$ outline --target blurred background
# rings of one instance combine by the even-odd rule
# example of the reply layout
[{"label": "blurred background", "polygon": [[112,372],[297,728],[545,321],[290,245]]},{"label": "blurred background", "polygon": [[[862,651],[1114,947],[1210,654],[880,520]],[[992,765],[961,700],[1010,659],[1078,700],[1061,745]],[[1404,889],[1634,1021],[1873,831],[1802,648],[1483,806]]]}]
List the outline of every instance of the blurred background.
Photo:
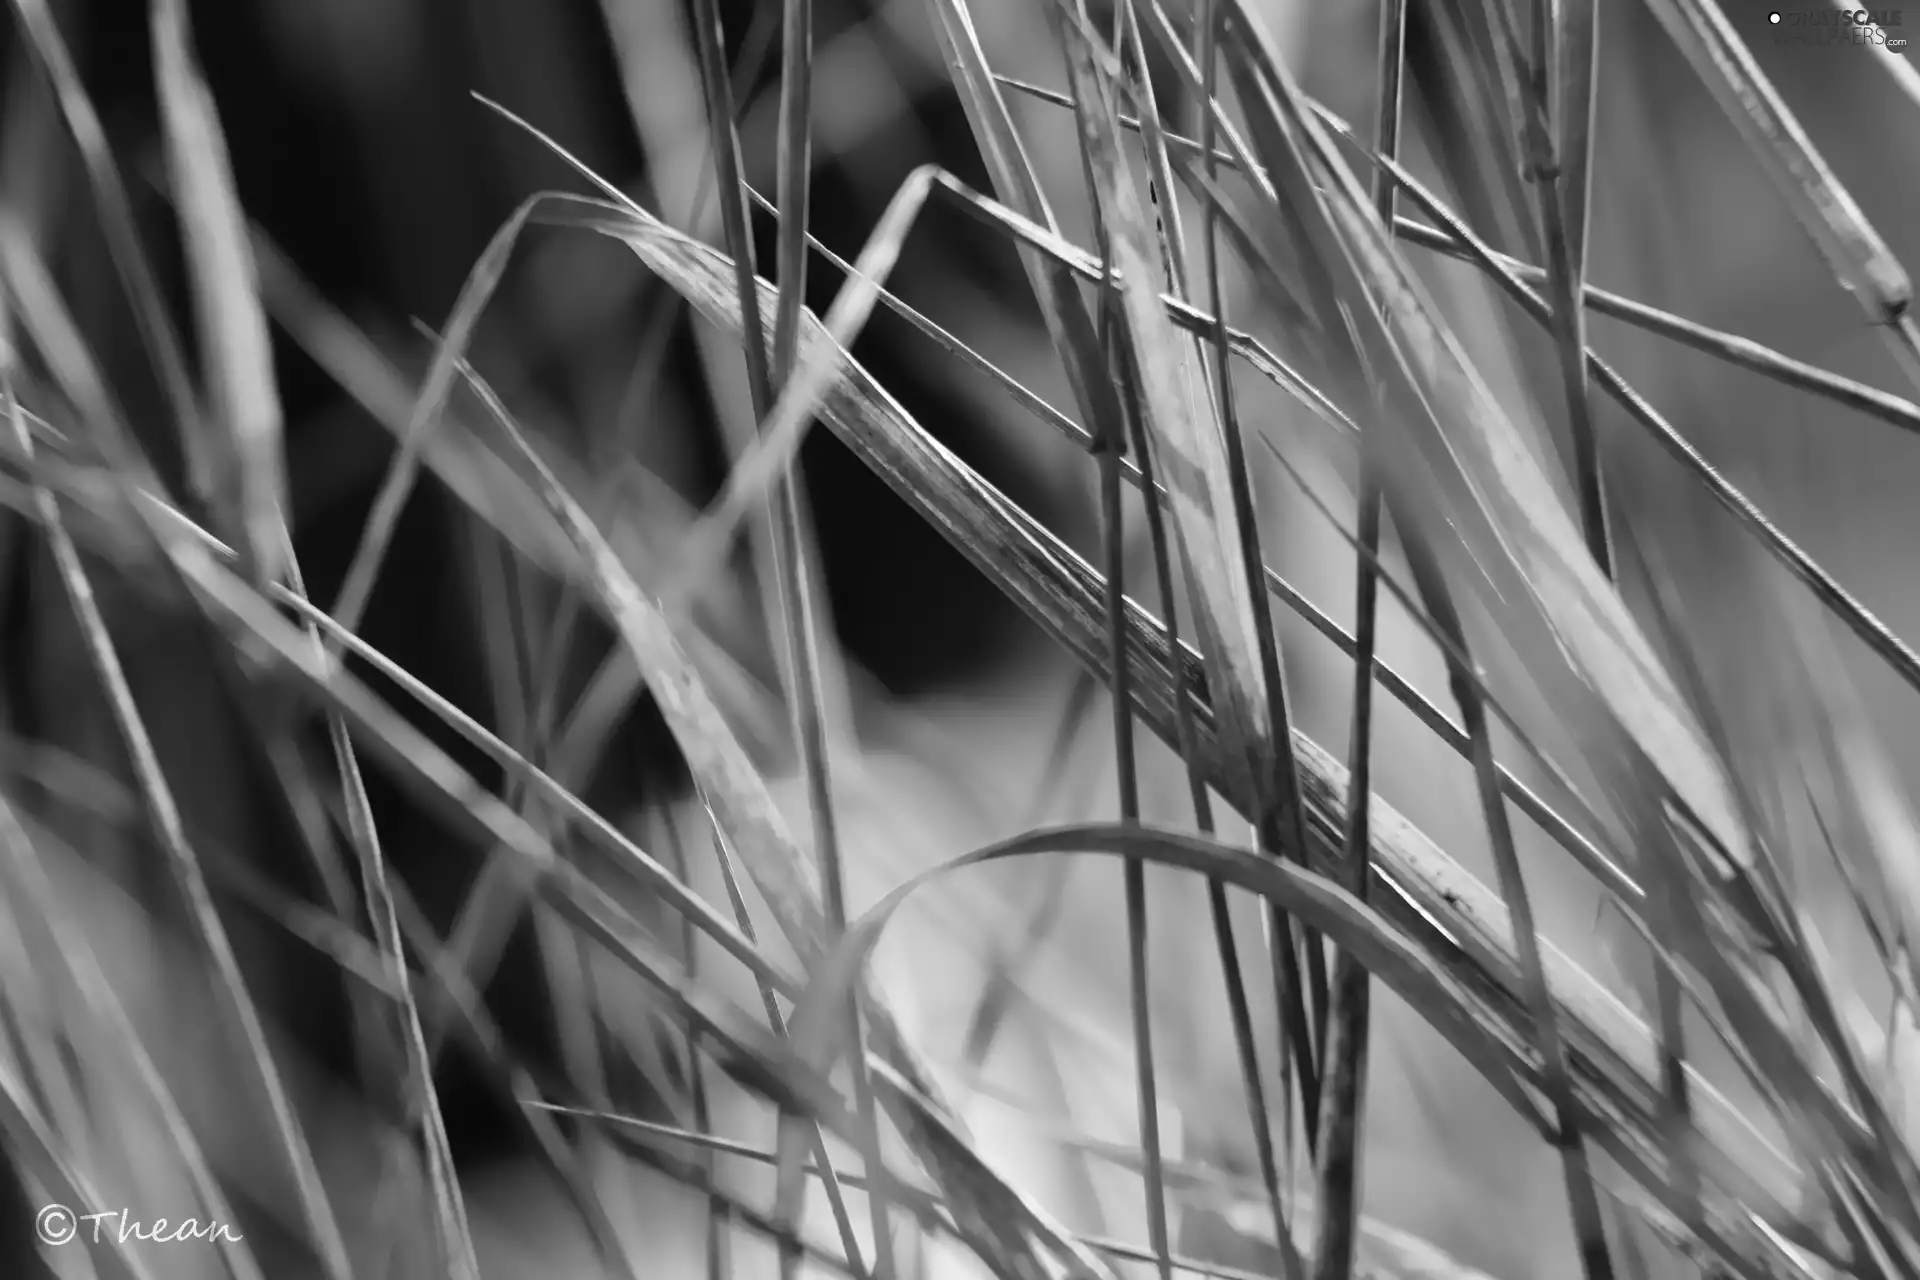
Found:
[{"label": "blurred background", "polygon": [[[670,223],[719,242],[704,112],[688,17],[676,0],[253,0],[190,5],[195,42],[224,125],[241,199],[258,228],[286,425],[291,527],[311,595],[336,597],[421,374],[467,276],[517,204],[540,190],[584,187],[553,155],[473,96],[504,104]],[[1113,814],[1108,717],[1022,615],[825,431],[801,455],[853,762],[840,772],[856,908],[923,867],[1031,824]],[[471,345],[471,358],[639,560],[661,563],[754,428],[737,346],[699,322],[618,243],[539,227],[523,236]],[[933,923],[885,953],[879,980],[934,1061],[958,1063],[987,978],[1045,917],[1052,925],[1023,984],[1048,1019],[1013,1017],[967,1114],[1004,1167],[1070,1224],[1139,1239],[1138,1178],[1085,1167],[1056,1129],[1136,1146],[1116,876],[1092,864],[1064,888],[1050,872],[982,873],[927,910]],[[1726,121],[1639,0],[1604,5],[1592,282],[1898,393],[1898,371]],[[135,907],[162,881],[144,833],[103,777],[124,772],[112,726],[42,546],[9,517],[0,536],[6,770],[24,811],[77,857],[66,873],[149,1034],[161,1066],[217,1129],[224,1087],[189,964],[169,969],[165,928]],[[1902,635],[1920,635],[1912,511],[1920,448],[1893,428],[1595,320],[1593,342],[1720,468]],[[1548,1275],[1571,1258],[1551,1153],[1438,1040],[1383,1001],[1366,1210],[1495,1276]],[[922,0],[818,0],[812,229],[850,260],[904,176],[927,161],[988,186]],[[361,629],[364,638],[477,719],[505,731],[495,655],[502,584],[536,618],[559,607],[551,579],[515,570],[485,465],[434,445]],[[110,260],[77,153],[17,28],[5,22],[0,182],[11,287],[42,269],[144,445],[177,473],[161,395]],[[233,695],[194,629],[110,588],[104,602],[188,826],[291,895],[315,890]],[[1611,406],[1601,416],[1621,519],[1668,551],[1733,740],[1763,766],[1797,731],[1790,713],[1740,680],[1778,627],[1747,607],[1775,597],[1775,572]],[[1093,469],[1083,456],[894,316],[879,314],[853,353],[941,442],[1089,556],[1099,549]],[[1865,48],[1776,46],[1759,3],[1722,7],[1899,256],[1920,259],[1913,108]],[[520,1127],[462,1049],[449,1049],[438,1086],[490,1275],[591,1273],[591,1250],[529,1161]],[[1157,994],[1191,1035],[1167,1034],[1170,1150],[1248,1174],[1250,1156],[1224,1017],[1193,885],[1158,884]],[[351,1207],[361,1113],[337,964],[222,890],[245,970],[316,1116],[340,1116],[321,1161]],[[1069,397],[1007,242],[936,203],[910,237],[891,289],[1058,405]],[[187,288],[163,171],[145,7],[127,0],[53,2],[185,331]],[[1358,127],[1370,127],[1377,6],[1358,0],[1263,0],[1304,88]],[[806,829],[752,556],[705,603],[740,681],[728,703]],[[1468,269],[1409,248],[1503,395],[1542,422],[1559,413],[1545,340],[1504,311]],[[1480,824],[1464,764],[1383,699],[1379,791],[1471,867]],[[398,875],[441,935],[472,887],[482,854],[372,770],[373,805]],[[693,819],[669,739],[644,697],[614,735],[582,793],[611,817],[657,836],[662,813]],[[1352,557],[1340,533],[1277,471],[1262,492],[1269,563],[1323,610],[1351,625]],[[723,3],[748,178],[773,192],[779,5]],[[1341,757],[1352,676],[1330,644],[1279,613],[1299,728]],[[554,1005],[531,925],[515,936],[488,1001],[520,1054],[558,1070]],[[634,1233],[664,1277],[699,1273],[702,1217],[670,1182],[622,1183]],[[1014,105],[1067,236],[1085,245],[1087,217],[1071,117],[1018,95]],[[1056,87],[1063,77],[1033,0],[975,0],[983,47],[1003,74]],[[1574,955],[1607,963],[1594,899],[1535,839],[1543,928]],[[1890,677],[1851,653],[1866,708],[1911,782],[1920,723]],[[1431,178],[1436,134],[1420,91],[1440,64],[1427,3],[1412,4],[1409,165]],[[1184,1222],[1186,1252],[1256,1267],[1272,1261],[1227,1201]],[[1390,615],[1385,656],[1444,704],[1444,668],[1402,614]],[[584,613],[557,654],[563,701],[579,695],[612,637]],[[1148,810],[1179,816],[1185,781],[1166,754],[1151,755]],[[1305,476],[1342,521],[1353,511],[1345,464],[1303,462]],[[1234,322],[1265,336],[1277,332],[1245,281],[1228,278]],[[1293,432],[1294,407],[1248,381],[1242,411]],[[0,1214],[0,1239],[31,1275],[30,1207]],[[617,1035],[652,1035],[639,996],[606,995]],[[843,277],[816,257],[808,297],[823,313]],[[357,358],[320,340],[325,315],[367,339]],[[485,781],[488,765],[424,716],[421,726]],[[251,1165],[238,1119],[218,1158]],[[272,1239],[273,1192],[262,1190],[259,1236]],[[762,274],[774,258],[771,219],[760,219]],[[1023,1026],[1078,1027],[1064,1047]],[[737,1275],[773,1262],[743,1246]],[[1195,117],[1166,78],[1180,128]]]}]

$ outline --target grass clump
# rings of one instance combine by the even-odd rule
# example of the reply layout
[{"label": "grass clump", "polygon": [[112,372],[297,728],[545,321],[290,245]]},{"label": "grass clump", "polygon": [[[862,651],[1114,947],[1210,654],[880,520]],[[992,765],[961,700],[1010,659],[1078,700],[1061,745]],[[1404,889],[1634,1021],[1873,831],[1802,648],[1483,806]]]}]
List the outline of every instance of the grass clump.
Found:
[{"label": "grass clump", "polygon": [[[936,1265],[1004,1277],[1245,1274],[1191,1229],[1209,1212],[1287,1280],[1478,1274],[1376,1211],[1367,1175],[1381,1119],[1421,1079],[1394,1037],[1417,1022],[1479,1083],[1559,1167],[1555,1274],[1920,1277],[1915,824],[1854,683],[1861,650],[1900,699],[1920,691],[1920,659],[1595,347],[1595,317],[1910,431],[1920,410],[1902,396],[1592,284],[1612,11],[1592,2],[1383,0],[1363,129],[1309,95],[1267,9],[1244,0],[1038,0],[1052,82],[1002,73],[969,0],[926,0],[921,17],[982,165],[914,167],[849,263],[814,236],[822,57],[811,0],[766,0],[744,38],[717,0],[689,5],[680,66],[703,114],[697,200],[640,199],[528,120],[476,94],[490,126],[561,160],[580,190],[529,193],[474,266],[417,379],[317,291],[249,218],[182,3],[150,9],[165,190],[197,340],[185,341],[129,186],[47,5],[15,0],[16,26],[84,174],[161,411],[130,413],[47,270],[31,175],[13,180],[0,229],[0,348],[10,542],[46,559],[92,691],[78,750],[18,733],[0,792],[7,925],[0,1114],[21,1199],[255,1224],[188,1262],[121,1239],[90,1251],[95,1268],[136,1274],[491,1274],[498,1264],[440,1096],[448,1044],[471,1056],[601,1270],[818,1271],[887,1278]],[[994,736],[936,764],[954,730],[885,708],[910,750],[875,749],[873,696],[835,641],[801,456],[820,426],[1023,613],[1072,688],[1027,807],[964,795]],[[569,440],[492,382],[483,324],[527,246],[565,237],[621,245],[667,296],[634,364],[642,397],[684,306],[715,398],[744,381],[725,483],[702,509],[634,466],[635,436]],[[1677,50],[1909,377],[1920,367],[1906,271],[1712,0],[1650,0],[1646,28]],[[1053,527],[944,445],[854,352],[882,316],[1052,430],[1098,515],[1092,534]],[[423,475],[465,508],[491,714],[475,714],[364,634]],[[395,445],[327,603],[303,571],[273,325],[393,435]],[[912,303],[895,280],[930,221],[958,215],[1016,253],[1049,379],[1021,377]],[[182,737],[128,672],[154,633],[188,654],[220,709],[234,775],[183,802]],[[351,1083],[326,1082],[286,1044],[267,931],[313,950],[342,994]],[[996,1050],[1055,1080],[1054,1186],[977,1126]],[[1405,733],[1452,753],[1472,778],[1443,847],[1381,795]],[[389,794],[432,814],[474,866],[443,924],[396,867]],[[1035,971],[1048,935],[1077,910],[1120,939],[1125,994],[1104,1014],[1077,1010],[1072,965]],[[1736,656],[1713,647],[1673,532],[1707,516],[1740,557],[1717,600],[1765,641]],[[486,996],[531,921],[551,1053],[529,1055]],[[1052,876],[1017,945],[983,959],[980,884],[1024,867]],[[1322,518],[1352,612],[1281,576],[1299,496]],[[773,193],[754,189],[736,46],[774,67]],[[1315,703],[1316,634],[1348,665],[1343,763],[1307,731]],[[946,914],[903,954],[968,955],[937,1000],[881,956],[923,904]],[[222,818],[244,804],[285,814],[298,875],[231,845]],[[598,800],[620,730],[644,704],[665,731],[635,768],[643,799]],[[1762,760],[1729,726],[1755,701],[1794,719],[1792,743]],[[657,57],[641,16],[607,0],[616,56]],[[1116,1062],[1120,1108],[1104,1138],[1078,1120]],[[1604,941],[1555,931],[1563,896],[1597,904]],[[155,1006],[197,990],[213,1015],[177,1036]],[[948,996],[965,1010],[959,1055],[928,1048]],[[1093,737],[1100,802],[1060,802]],[[650,1259],[644,1239],[666,1221],[698,1247]],[[731,587],[741,541],[763,600]],[[1490,332],[1469,331],[1459,301],[1476,289]]]}]

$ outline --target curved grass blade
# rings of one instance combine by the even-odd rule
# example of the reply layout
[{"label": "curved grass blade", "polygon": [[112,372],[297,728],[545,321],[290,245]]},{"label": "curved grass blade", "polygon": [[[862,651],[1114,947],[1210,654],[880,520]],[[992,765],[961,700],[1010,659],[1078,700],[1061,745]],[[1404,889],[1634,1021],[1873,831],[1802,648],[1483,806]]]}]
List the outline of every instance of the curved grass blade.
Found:
[{"label": "curved grass blade", "polygon": [[1329,880],[1296,866],[1201,837],[1135,824],[1081,824],[1032,832],[970,853],[910,878],[849,927],[846,938],[819,965],[799,999],[790,1028],[796,1053],[813,1069],[824,1073],[847,1048],[837,1044],[832,1011],[856,982],[889,920],[914,892],[955,871],[1008,858],[1099,852],[1202,874],[1282,904],[1288,914],[1298,916],[1360,958],[1488,1076],[1495,1088],[1514,1098],[1526,1093],[1504,1064],[1506,1055],[1471,1012],[1467,992],[1410,938]]}]

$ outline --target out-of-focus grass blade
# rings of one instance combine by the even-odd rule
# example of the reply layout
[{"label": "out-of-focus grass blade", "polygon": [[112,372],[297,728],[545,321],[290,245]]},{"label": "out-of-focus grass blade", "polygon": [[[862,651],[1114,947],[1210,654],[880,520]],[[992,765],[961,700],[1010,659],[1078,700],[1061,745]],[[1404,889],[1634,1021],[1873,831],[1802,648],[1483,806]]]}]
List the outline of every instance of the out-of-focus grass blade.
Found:
[{"label": "out-of-focus grass blade", "polygon": [[[215,510],[246,553],[253,573],[263,582],[288,574],[297,587],[299,579],[283,517],[286,495],[281,416],[265,314],[257,289],[247,225],[235,191],[225,139],[208,86],[196,64],[183,0],[155,0],[152,13],[156,81],[167,135],[175,201],[184,225],[213,408],[226,447],[213,451]],[[417,1093],[405,1101],[424,1130],[428,1179],[433,1192],[434,1221],[443,1260],[455,1276],[477,1276],[478,1268],[419,1027],[376,829],[344,725],[332,716],[328,726],[347,801],[350,832],[358,849],[372,917],[402,1006],[400,1027]]]},{"label": "out-of-focus grass blade", "polygon": [[[1871,20],[1870,30],[1878,33],[1878,38],[1869,38],[1868,43],[1872,55],[1887,71],[1903,94],[1916,106],[1920,106],[1920,69],[1916,69],[1906,54],[1900,53],[1889,41],[1889,34],[1870,11],[1864,16]],[[1845,0],[1835,0],[1834,9],[1846,8]]]},{"label": "out-of-focus grass blade", "polygon": [[210,400],[223,440],[208,460],[218,471],[211,478],[218,505],[263,580],[277,577],[282,567],[280,526],[287,499],[281,413],[266,319],[257,291],[246,225],[236,191],[224,135],[213,99],[194,57],[184,0],[154,0],[152,11],[155,70],[175,199],[185,230],[186,257],[191,269]]},{"label": "out-of-focus grass blade", "polygon": [[[9,864],[8,893],[11,902],[36,914],[86,1013],[131,1061],[133,1073],[168,1134],[195,1194],[216,1223],[237,1220],[184,1116],[128,1016],[89,943],[60,911],[53,886],[26,830],[9,799],[0,796],[0,842]],[[262,1280],[252,1249],[242,1240],[221,1236],[217,1242],[236,1280]]]},{"label": "out-of-focus grass blade", "polygon": [[1846,821],[1834,851],[1856,893],[1858,910],[1872,925],[1898,1001],[1920,1009],[1920,826],[1873,732],[1858,693],[1847,676],[1841,655],[1824,631],[1822,618],[1808,616],[1803,603],[1782,594],[1781,604],[1802,662],[1801,676],[1812,695],[1805,701],[1818,721],[1815,735],[1825,757],[1823,770]]},{"label": "out-of-focus grass blade", "polygon": [[1870,324],[1887,328],[1908,375],[1920,384],[1920,339],[1907,312],[1914,294],[1910,276],[1819,153],[1714,0],[1648,0],[1651,9],[1776,183],[1840,282],[1856,296]]},{"label": "out-of-focus grass blade", "polygon": [[34,53],[51,84],[87,172],[115,268],[129,297],[136,323],[176,423],[190,467],[198,467],[201,480],[210,475],[212,442],[206,440],[190,376],[151,261],[142,244],[132,205],[107,142],[104,128],[79,76],[47,0],[14,0],[13,5]]},{"label": "out-of-focus grass blade", "polygon": [[[416,395],[374,341],[325,304],[270,242],[256,236],[256,249],[265,299],[273,316],[308,354],[397,441],[406,439]],[[455,413],[452,430],[427,432],[418,445],[422,459],[448,489],[525,557],[562,580],[588,586],[587,576],[565,535],[529,482]],[[668,519],[654,525],[649,518],[669,509],[668,493],[656,486],[642,502],[597,502],[593,512],[630,571],[639,576],[662,558],[659,549],[677,542],[686,526]],[[725,698],[727,709],[737,720],[759,726],[766,720],[764,691],[697,615],[685,638],[708,686]],[[565,482],[587,474],[557,452],[547,460]],[[562,735],[558,758],[570,758],[567,744],[578,745],[571,735]],[[773,734],[761,728],[757,738],[768,741]],[[576,493],[591,486],[569,484]]]},{"label": "out-of-focus grass blade", "polygon": [[[0,271],[4,276],[21,334],[37,351],[61,392],[84,421],[122,441],[130,439],[126,421],[87,341],[61,295],[51,269],[25,227],[13,215],[0,210]],[[156,483],[150,473],[142,477],[142,483]]]},{"label": "out-of-focus grass blade", "polygon": [[[230,939],[214,905],[198,856],[186,837],[177,803],[125,674],[118,647],[107,627],[90,576],[52,492],[36,483],[35,500],[57,572],[129,760],[154,837],[187,910],[189,920],[219,985],[222,1018],[235,1050],[246,1054],[300,1205],[318,1262],[333,1280],[345,1280],[351,1271],[347,1251],[310,1149],[270,1049],[262,1020],[246,987]],[[32,438],[12,389],[14,350],[10,312],[0,298],[0,400],[14,444],[27,462],[34,458]]]},{"label": "out-of-focus grass blade", "polygon": [[[27,1095],[23,1083],[13,1078],[12,1071],[0,1068],[0,1134],[4,1134],[10,1156],[22,1162],[40,1185],[57,1198],[55,1203],[70,1206],[91,1206],[111,1202],[83,1173],[73,1167],[66,1147]],[[116,1228],[101,1233],[106,1245],[105,1256],[114,1266],[114,1274],[133,1280],[152,1280],[152,1272]],[[62,1220],[54,1216],[47,1221],[57,1230]],[[77,1235],[81,1222],[72,1220]],[[97,1223],[88,1223],[90,1236]]]}]

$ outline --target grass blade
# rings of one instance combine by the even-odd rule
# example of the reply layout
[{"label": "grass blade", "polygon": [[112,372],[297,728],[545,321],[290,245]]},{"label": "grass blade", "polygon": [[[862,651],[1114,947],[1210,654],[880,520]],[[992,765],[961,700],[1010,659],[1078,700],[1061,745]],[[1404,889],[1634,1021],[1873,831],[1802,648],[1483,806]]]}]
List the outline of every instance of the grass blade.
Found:
[{"label": "grass blade", "polygon": [[215,508],[228,518],[259,576],[272,580],[281,570],[281,513],[286,504],[281,412],[266,319],[256,287],[246,224],[235,189],[224,135],[212,97],[194,57],[184,0],[154,0],[152,11],[156,81],[167,132],[167,154],[182,220],[214,416],[226,447],[212,449],[208,459]]},{"label": "grass blade", "polygon": [[[1314,1251],[1316,1280],[1341,1280],[1350,1275],[1361,1207],[1358,1182],[1362,1116],[1370,1037],[1368,972],[1355,958],[1342,951],[1336,958],[1331,988],[1332,1012],[1324,1065],[1327,1079],[1320,1123],[1322,1142],[1317,1169],[1322,1205]],[[1383,504],[1378,461],[1371,456],[1378,444],[1370,437],[1362,437],[1355,600],[1354,669],[1348,763],[1351,802],[1343,848],[1347,889],[1365,903],[1369,886],[1368,864],[1378,592],[1378,564]],[[1406,0],[1385,0],[1380,11],[1375,136],[1377,153],[1392,159],[1399,151],[1407,14]],[[1378,217],[1391,227],[1395,214],[1395,190],[1383,171],[1376,178],[1372,193]]]}]

